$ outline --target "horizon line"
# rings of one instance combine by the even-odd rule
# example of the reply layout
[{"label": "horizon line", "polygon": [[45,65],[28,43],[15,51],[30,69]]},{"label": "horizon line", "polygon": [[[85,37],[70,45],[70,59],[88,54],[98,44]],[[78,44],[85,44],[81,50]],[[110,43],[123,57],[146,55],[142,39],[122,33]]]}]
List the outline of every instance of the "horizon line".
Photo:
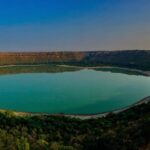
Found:
[{"label": "horizon line", "polygon": [[26,50],[22,51],[23,50],[12,50],[14,51],[7,50],[9,51],[5,50],[0,50],[0,53],[48,53],[63,52],[106,52],[111,51],[109,52],[124,51],[150,51],[150,49],[119,49],[121,50],[117,49],[119,50],[115,49],[117,50],[54,50],[50,51],[46,50],[29,50],[31,51]]}]

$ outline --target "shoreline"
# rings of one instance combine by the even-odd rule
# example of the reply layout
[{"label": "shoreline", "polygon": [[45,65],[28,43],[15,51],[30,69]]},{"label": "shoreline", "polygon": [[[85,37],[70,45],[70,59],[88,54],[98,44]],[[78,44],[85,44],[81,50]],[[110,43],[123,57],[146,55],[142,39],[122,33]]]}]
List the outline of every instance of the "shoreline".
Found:
[{"label": "shoreline", "polygon": [[150,76],[150,71],[146,71],[138,69],[135,69],[122,67],[108,66],[102,66],[88,67],[77,66],[67,65],[58,65],[56,66],[69,67],[67,68],[73,67],[81,69],[92,69],[105,68],[112,69],[110,68],[121,69],[129,71],[135,71],[143,74],[147,76]]},{"label": "shoreline", "polygon": [[140,100],[135,103],[125,107],[118,109],[106,112],[94,114],[84,115],[63,115],[66,116],[74,118],[85,119],[93,119],[105,117],[109,114],[111,113],[116,114],[118,114],[127,110],[136,106],[143,104],[148,104],[146,103],[150,102],[150,96],[149,96],[147,97],[146,97]]},{"label": "shoreline", "polygon": [[138,106],[142,104],[148,104],[146,103],[150,102],[150,96],[146,97],[140,100],[135,103],[125,107],[118,109],[106,112],[99,113],[95,114],[58,114],[60,113],[56,114],[52,114],[39,112],[19,112],[11,110],[4,109],[0,109],[0,113],[4,113],[11,112],[13,113],[13,115],[22,117],[29,116],[50,116],[63,117],[74,118],[83,120],[88,119],[95,119],[105,117],[109,114],[111,113],[116,114],[118,114],[127,110],[136,106]]},{"label": "shoreline", "polygon": [[138,69],[127,68],[123,67],[108,66],[95,66],[91,67],[81,66],[65,65],[50,64],[34,64],[32,65],[28,64],[30,65],[0,65],[0,68],[15,67],[32,67],[36,66],[34,67],[39,66],[46,66],[55,65],[59,67],[73,68],[82,69],[92,69],[105,68],[112,69],[110,68],[121,69],[129,71],[135,71],[142,74],[146,76],[150,76],[150,71],[146,71]]}]

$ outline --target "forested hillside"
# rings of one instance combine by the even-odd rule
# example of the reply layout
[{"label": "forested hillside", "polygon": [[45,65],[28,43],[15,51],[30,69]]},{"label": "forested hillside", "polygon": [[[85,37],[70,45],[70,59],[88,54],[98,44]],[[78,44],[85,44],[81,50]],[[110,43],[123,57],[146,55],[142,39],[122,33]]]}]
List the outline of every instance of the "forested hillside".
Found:
[{"label": "forested hillside", "polygon": [[0,128],[0,150],[149,150],[150,146],[150,103],[138,105],[132,108],[116,115],[114,114],[110,114],[106,117],[97,119],[82,120],[73,118],[69,118],[61,116],[29,116],[17,116],[13,114],[13,112],[6,111],[5,113],[0,113],[0,121],[1,119]]}]

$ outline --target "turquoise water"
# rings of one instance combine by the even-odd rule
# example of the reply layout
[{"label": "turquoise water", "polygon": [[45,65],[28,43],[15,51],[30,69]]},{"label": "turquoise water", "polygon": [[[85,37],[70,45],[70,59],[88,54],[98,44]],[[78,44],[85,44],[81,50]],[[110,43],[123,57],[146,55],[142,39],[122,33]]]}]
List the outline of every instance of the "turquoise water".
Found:
[{"label": "turquoise water", "polygon": [[55,113],[76,114],[91,114],[109,111],[120,108],[130,105],[143,98],[150,95],[150,77],[143,76],[139,75],[130,75],[119,73],[115,73],[99,71],[84,69],[86,70],[82,70],[73,72],[53,73],[29,73],[10,75],[0,75],[0,108],[18,111],[33,112]]}]

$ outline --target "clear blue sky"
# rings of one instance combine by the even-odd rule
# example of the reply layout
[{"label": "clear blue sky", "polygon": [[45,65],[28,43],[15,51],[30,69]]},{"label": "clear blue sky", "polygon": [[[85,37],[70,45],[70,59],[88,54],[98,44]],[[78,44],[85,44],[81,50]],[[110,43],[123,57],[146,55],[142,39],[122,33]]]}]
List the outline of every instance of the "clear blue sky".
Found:
[{"label": "clear blue sky", "polygon": [[76,50],[104,50],[127,49],[150,49],[150,0],[0,0],[0,51],[35,51]]}]

